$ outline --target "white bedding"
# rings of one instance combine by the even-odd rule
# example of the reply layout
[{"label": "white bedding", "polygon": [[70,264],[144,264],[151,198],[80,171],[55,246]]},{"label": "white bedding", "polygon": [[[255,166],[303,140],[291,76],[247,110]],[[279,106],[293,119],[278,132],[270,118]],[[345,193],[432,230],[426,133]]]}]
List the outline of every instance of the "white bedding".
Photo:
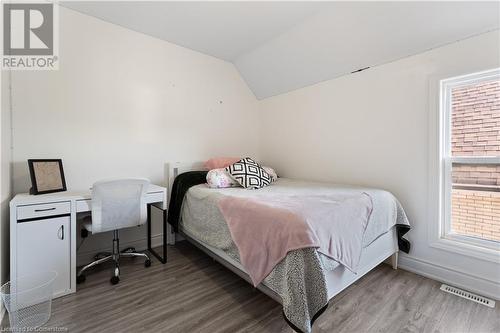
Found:
[{"label": "white bedding", "polygon": [[[366,247],[396,224],[409,224],[407,218],[398,202],[390,192],[378,189],[302,181],[280,178],[270,186],[257,190],[248,190],[241,187],[215,189],[203,184],[192,187],[188,192],[184,201],[183,219],[187,222],[180,225],[197,233],[211,234],[220,232],[221,224],[226,225],[224,219],[217,206],[218,201],[223,195],[249,198],[263,196],[272,193],[286,194],[317,195],[327,189],[334,187],[339,194],[359,193],[366,192],[371,196],[373,204],[373,210],[364,235],[363,247]],[[221,244],[232,241],[229,239],[220,239],[220,248],[228,247],[228,244]]]}]

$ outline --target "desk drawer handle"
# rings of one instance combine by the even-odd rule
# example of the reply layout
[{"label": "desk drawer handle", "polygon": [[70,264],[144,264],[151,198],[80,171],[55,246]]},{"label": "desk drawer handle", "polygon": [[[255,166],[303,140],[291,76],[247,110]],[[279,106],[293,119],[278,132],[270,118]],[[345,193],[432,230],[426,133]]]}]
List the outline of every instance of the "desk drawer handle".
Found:
[{"label": "desk drawer handle", "polygon": [[35,212],[41,212],[54,210],[57,208],[55,207],[51,207],[53,208],[39,209],[35,209]]}]

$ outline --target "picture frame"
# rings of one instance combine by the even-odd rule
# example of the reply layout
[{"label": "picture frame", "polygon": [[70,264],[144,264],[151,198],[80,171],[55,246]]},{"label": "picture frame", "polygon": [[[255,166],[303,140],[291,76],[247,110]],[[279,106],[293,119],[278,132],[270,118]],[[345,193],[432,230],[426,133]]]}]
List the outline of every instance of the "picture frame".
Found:
[{"label": "picture frame", "polygon": [[67,189],[64,174],[62,159],[28,159],[28,163],[32,187],[29,193],[34,195],[66,191]]}]

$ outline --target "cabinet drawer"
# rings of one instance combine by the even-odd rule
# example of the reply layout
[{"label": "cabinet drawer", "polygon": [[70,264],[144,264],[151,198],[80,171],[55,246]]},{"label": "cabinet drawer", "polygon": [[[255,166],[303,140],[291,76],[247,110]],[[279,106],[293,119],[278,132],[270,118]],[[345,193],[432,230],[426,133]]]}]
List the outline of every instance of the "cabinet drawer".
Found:
[{"label": "cabinet drawer", "polygon": [[69,214],[71,210],[70,207],[70,202],[56,202],[58,203],[40,204],[21,206],[17,207],[17,220],[21,220],[28,219],[58,215]]}]

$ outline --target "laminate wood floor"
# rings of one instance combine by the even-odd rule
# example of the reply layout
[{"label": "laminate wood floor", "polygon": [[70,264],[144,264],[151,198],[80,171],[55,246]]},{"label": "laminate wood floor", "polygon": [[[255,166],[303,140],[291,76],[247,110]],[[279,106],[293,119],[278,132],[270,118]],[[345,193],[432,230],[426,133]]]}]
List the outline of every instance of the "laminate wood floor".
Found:
[{"label": "laminate wood floor", "polygon": [[[294,332],[283,319],[281,306],[217,263],[187,242],[182,242],[168,249],[168,263],[164,266],[154,259],[151,268],[144,268],[142,259],[124,259],[121,264],[121,282],[113,287],[109,282],[110,266],[103,267],[87,275],[87,281],[78,287],[78,293],[54,300],[52,317],[46,327],[66,328],[70,332],[260,332]],[[492,309],[440,291],[440,283],[402,270],[395,270],[383,263],[333,299],[328,308],[315,322],[312,332],[500,332],[500,307]]]}]

